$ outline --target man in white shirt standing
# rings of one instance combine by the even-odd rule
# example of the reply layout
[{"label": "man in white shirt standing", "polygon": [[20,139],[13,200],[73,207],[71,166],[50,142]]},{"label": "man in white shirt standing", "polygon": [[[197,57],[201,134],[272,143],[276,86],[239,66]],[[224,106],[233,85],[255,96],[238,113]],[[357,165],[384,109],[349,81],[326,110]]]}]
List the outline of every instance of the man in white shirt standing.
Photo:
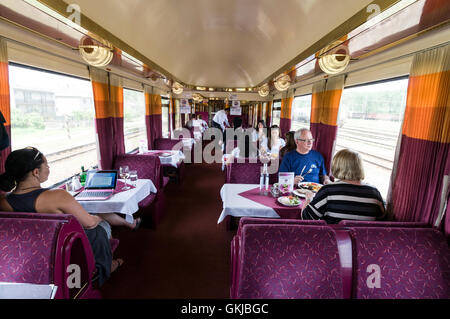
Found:
[{"label": "man in white shirt standing", "polygon": [[[225,110],[221,110],[216,113],[212,120],[212,127],[216,128],[221,129],[223,133],[226,133],[225,132],[226,127],[230,127],[228,120],[229,108],[228,106]],[[219,141],[219,146],[221,143],[225,143],[225,134],[224,134],[223,135],[223,142]]]},{"label": "man in white shirt standing", "polygon": [[230,127],[228,120],[229,109],[228,106],[225,110],[221,110],[216,113],[213,118],[212,122],[212,126],[221,130],[224,131],[226,127]]}]

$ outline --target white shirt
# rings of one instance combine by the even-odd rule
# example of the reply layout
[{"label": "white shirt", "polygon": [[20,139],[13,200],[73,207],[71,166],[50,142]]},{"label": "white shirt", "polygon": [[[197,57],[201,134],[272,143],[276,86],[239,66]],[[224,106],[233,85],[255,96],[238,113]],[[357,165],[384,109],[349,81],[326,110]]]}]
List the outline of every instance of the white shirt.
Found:
[{"label": "white shirt", "polygon": [[272,154],[279,154],[280,149],[286,145],[286,143],[284,139],[280,138],[278,140],[278,144],[277,142],[275,146],[274,144],[271,149],[269,149],[268,145],[268,141],[266,138],[261,144],[261,146],[265,148],[266,150]]},{"label": "white shirt", "polygon": [[228,127],[230,126],[228,122],[228,118],[226,113],[225,110],[221,110],[217,112],[213,118],[213,121],[220,125],[223,131],[224,129],[225,131],[225,123]]}]

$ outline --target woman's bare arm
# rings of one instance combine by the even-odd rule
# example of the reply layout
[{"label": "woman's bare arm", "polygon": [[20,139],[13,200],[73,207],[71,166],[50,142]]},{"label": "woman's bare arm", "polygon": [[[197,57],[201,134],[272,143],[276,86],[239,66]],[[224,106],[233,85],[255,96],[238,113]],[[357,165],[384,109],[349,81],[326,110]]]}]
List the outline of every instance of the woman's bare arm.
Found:
[{"label": "woman's bare arm", "polygon": [[59,190],[50,190],[43,193],[38,198],[36,202],[36,210],[43,213],[46,212],[60,213],[73,215],[80,223],[84,228],[89,229],[95,228],[102,220],[99,216],[91,215],[66,191],[61,189]]}]

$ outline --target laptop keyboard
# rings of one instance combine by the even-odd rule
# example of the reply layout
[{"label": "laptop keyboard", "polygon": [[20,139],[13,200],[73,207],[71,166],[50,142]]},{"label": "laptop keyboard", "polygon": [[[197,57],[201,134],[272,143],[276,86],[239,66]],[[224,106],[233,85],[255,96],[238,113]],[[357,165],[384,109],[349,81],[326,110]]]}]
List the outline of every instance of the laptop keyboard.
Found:
[{"label": "laptop keyboard", "polygon": [[92,197],[106,197],[112,194],[110,193],[112,192],[99,191],[97,192],[83,192],[77,195],[77,197],[81,198]]}]

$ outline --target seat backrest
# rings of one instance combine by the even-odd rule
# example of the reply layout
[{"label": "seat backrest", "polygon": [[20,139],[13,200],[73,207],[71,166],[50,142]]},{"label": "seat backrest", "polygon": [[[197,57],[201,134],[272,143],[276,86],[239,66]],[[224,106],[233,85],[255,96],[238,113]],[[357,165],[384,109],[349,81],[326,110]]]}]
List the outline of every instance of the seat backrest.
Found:
[{"label": "seat backrest", "polygon": [[426,299],[450,298],[450,249],[442,233],[434,229],[428,228],[409,228],[391,227],[387,228],[373,227],[355,227],[350,230],[353,249],[353,298],[362,299],[411,299],[415,298]]},{"label": "seat backrest", "polygon": [[288,224],[305,225],[326,225],[326,222],[323,220],[310,220],[288,219],[281,219],[261,218],[247,217],[243,217],[239,220],[239,224],[238,229],[236,235],[239,236],[241,235],[243,226],[245,225],[256,224],[285,224],[290,225]]},{"label": "seat backrest", "polygon": [[142,179],[151,179],[155,186],[159,191],[163,186],[163,176],[161,173],[161,165],[160,160],[158,156],[135,154],[121,154],[116,157],[114,163],[114,169],[118,170],[121,166],[125,165],[129,166],[130,170],[136,170],[139,178]]},{"label": "seat backrest", "polygon": [[53,283],[54,271],[55,266],[54,262],[56,251],[56,244],[59,230],[63,221],[52,219],[44,219],[38,220],[27,218],[22,218],[2,217],[0,220],[0,250],[1,254],[0,263],[0,281],[22,283],[49,284]]},{"label": "seat backrest", "polygon": [[[233,184],[259,184],[260,180],[260,176],[263,165],[260,161],[256,161],[253,157],[252,159],[247,158],[245,159],[235,159],[233,163],[227,163],[227,171],[226,182]],[[269,174],[269,183],[272,184],[277,182],[278,177],[276,172],[276,174]]]},{"label": "seat backrest", "polygon": [[[15,212],[0,212],[0,250],[5,258],[0,258],[0,281],[33,283],[38,284],[55,284],[58,288],[55,298],[82,298],[86,295],[94,296],[92,287],[91,280],[95,270],[95,261],[89,241],[81,225],[72,215],[27,213]],[[78,265],[80,269],[80,287],[67,287],[67,279],[71,274],[68,265]],[[5,232],[1,229],[6,228],[10,230]]]},{"label": "seat backrest", "polygon": [[271,224],[273,225],[245,225],[242,230],[242,241],[238,265],[237,298],[247,298],[251,299],[262,298],[272,299],[285,298],[294,298],[298,299],[317,298],[321,299],[332,298],[343,298],[343,287],[338,250],[334,231],[327,226],[285,225]]},{"label": "seat backrest", "polygon": [[179,139],[178,139],[159,138],[154,141],[154,145],[156,150],[183,150],[183,140]]},{"label": "seat backrest", "polygon": [[431,227],[431,226],[425,223],[419,222],[406,222],[384,221],[361,221],[347,220],[343,220],[338,223],[339,226],[352,227],[393,227],[416,228],[427,228]]}]

